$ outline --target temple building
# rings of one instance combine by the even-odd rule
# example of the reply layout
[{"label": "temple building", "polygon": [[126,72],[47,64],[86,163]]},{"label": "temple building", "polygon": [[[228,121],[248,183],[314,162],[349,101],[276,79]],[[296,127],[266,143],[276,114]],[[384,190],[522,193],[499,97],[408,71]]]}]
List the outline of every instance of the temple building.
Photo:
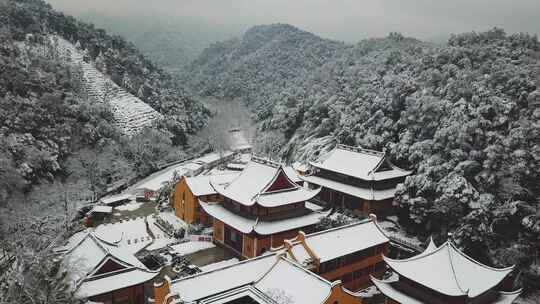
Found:
[{"label": "temple building", "polygon": [[397,184],[403,182],[406,176],[410,175],[411,171],[402,170],[389,162],[385,157],[385,153],[361,148],[342,145],[338,145],[335,149],[323,156],[317,161],[310,163],[309,169],[299,176],[312,188],[323,187],[317,199],[334,205],[353,210],[357,214],[366,215],[373,213],[380,215],[385,215],[393,212],[393,201]]},{"label": "temple building", "polygon": [[288,257],[313,272],[330,281],[340,280],[348,290],[356,291],[371,286],[370,276],[381,277],[387,269],[381,256],[388,254],[389,240],[377,225],[375,216],[371,215],[370,219],[360,222],[306,235],[301,231],[296,238],[285,241],[283,246],[274,250],[282,250],[287,253]]},{"label": "temple building", "polygon": [[219,200],[219,196],[211,184],[211,182],[218,185],[220,184],[229,182],[238,176],[238,173],[231,173],[233,174],[210,175],[204,175],[192,177],[187,176],[183,176],[178,183],[176,183],[170,199],[176,215],[180,219],[189,224],[199,223],[206,224],[212,224],[201,211],[199,201],[212,201],[214,202]]},{"label": "temple building", "polygon": [[129,249],[106,241],[90,230],[77,233],[71,237],[65,246],[55,248],[54,252],[62,256],[62,265],[67,271],[66,282],[72,289],[76,298],[89,300],[94,302],[107,303],[145,304],[147,298],[152,295],[152,282],[159,274],[159,270],[150,270],[131,253]]},{"label": "temple building", "polygon": [[[204,225],[212,225],[211,221],[201,209],[199,201],[210,202],[217,202],[222,198],[212,185],[222,185],[230,182],[238,176],[238,172],[231,173],[210,175],[188,176],[183,176],[175,185],[170,198],[171,205],[175,211],[176,216],[189,224],[200,223]],[[291,180],[299,185],[304,183],[298,176],[292,167],[283,167],[284,171]],[[244,164],[240,170],[246,169]]]},{"label": "temple building", "polygon": [[154,297],[151,302],[158,304],[186,303],[201,304],[279,304],[283,303],[312,304],[362,304],[362,299],[344,288],[339,280],[332,282],[305,269],[300,265],[281,254],[268,254],[263,256],[243,261],[238,263],[173,281],[165,280],[155,285]]},{"label": "temple building", "polygon": [[259,158],[253,157],[244,170],[238,176],[228,183],[217,183],[211,179],[210,183],[217,194],[214,201],[198,201],[201,208],[202,217],[207,217],[212,220],[214,231],[213,238],[216,243],[224,245],[240,256],[246,258],[258,256],[267,251],[272,247],[282,246],[284,239],[295,237],[300,230],[309,231],[325,214],[315,211],[309,201],[319,193],[320,189],[307,189],[297,184],[281,164]]},{"label": "temple building", "polygon": [[484,265],[463,253],[449,241],[437,248],[432,241],[424,252],[412,258],[401,260],[396,260],[384,257],[385,261],[393,272],[390,278],[383,280],[371,277],[372,281],[386,298],[385,303],[390,304],[400,303],[415,304],[429,303],[434,304],[462,304],[466,303],[483,304],[510,304],[519,296],[520,290],[512,292],[504,292],[500,290],[505,288],[505,280],[515,266],[500,268],[495,268]]}]

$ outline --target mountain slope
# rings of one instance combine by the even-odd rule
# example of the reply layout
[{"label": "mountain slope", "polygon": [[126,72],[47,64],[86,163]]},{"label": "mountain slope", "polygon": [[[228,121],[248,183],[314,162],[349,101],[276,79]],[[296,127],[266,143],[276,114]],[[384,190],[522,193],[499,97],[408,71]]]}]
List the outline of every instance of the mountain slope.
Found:
[{"label": "mountain slope", "polygon": [[53,10],[45,2],[37,0],[21,1],[11,1],[3,0],[1,15],[4,25],[9,27],[15,40],[24,41],[28,34],[40,35],[47,34],[57,34],[86,52],[90,61],[95,61],[100,71],[109,76],[112,81],[140,99],[165,116],[165,125],[175,136],[174,141],[178,144],[185,144],[185,133],[191,133],[203,126],[209,112],[200,104],[190,99],[172,76],[155,65],[147,59],[131,44],[119,37],[108,36],[104,30],[94,28],[92,24],[87,24]]},{"label": "mountain slope", "polygon": [[[203,105],[190,99],[172,76],[156,67],[129,44],[120,38],[108,36],[105,32],[55,11],[43,1],[35,0],[18,1],[2,0],[0,4],[0,12],[2,43],[2,74],[0,82],[0,92],[4,120],[0,122],[3,145],[6,167],[13,168],[4,172],[13,172],[27,182],[35,182],[43,178],[52,179],[56,176],[65,174],[66,167],[65,160],[80,149],[98,150],[103,148],[105,142],[119,144],[122,140],[121,133],[135,135],[145,127],[152,127],[160,133],[159,137],[176,145],[185,145],[186,135],[193,133],[205,124],[209,112]],[[121,150],[116,153],[131,154]]]},{"label": "mountain slope", "polygon": [[258,149],[260,153],[279,154],[285,159],[314,158],[320,149],[328,150],[338,142],[386,151],[387,155],[398,165],[416,171],[399,189],[397,199],[400,203],[399,221],[409,230],[424,237],[433,235],[443,241],[451,231],[455,241],[469,253],[485,262],[503,265],[516,263],[521,271],[520,280],[527,287],[538,288],[540,265],[530,254],[539,250],[534,241],[540,237],[540,188],[538,184],[540,168],[540,89],[540,46],[536,37],[524,34],[506,35],[500,28],[481,33],[468,33],[452,36],[446,45],[429,44],[394,33],[385,38],[364,40],[355,45],[346,45],[322,39],[283,24],[255,28],[240,40],[216,44],[203,53],[191,66],[191,89],[199,94],[240,98],[251,107],[258,122]]},{"label": "mountain slope", "polygon": [[[322,39],[312,34],[285,24],[277,24],[268,26],[257,26],[252,28],[245,33],[242,39],[215,43],[205,50],[191,65],[185,72],[185,81],[190,84],[196,93],[203,95],[214,95],[229,98],[242,97],[251,98],[254,103],[263,104],[260,94],[272,94],[270,88],[279,87],[283,88],[295,78],[308,74],[322,65],[341,49],[346,48],[344,44]],[[256,92],[257,96],[250,96],[251,92]],[[264,87],[268,87],[268,91],[260,90]]]}]

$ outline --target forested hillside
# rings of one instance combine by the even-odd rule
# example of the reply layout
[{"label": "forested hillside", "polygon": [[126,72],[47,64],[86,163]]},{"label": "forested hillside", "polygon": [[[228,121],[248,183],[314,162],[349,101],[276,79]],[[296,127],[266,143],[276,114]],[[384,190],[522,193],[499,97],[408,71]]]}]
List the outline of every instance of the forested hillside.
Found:
[{"label": "forested hillside", "polygon": [[525,34],[508,35],[498,28],[481,33],[454,34],[445,45],[429,44],[394,33],[383,39],[370,39],[351,45],[325,40],[287,25],[277,25],[254,27],[240,39],[214,44],[197,59],[185,74],[195,94],[241,99],[251,107],[258,122],[258,148],[260,153],[277,153],[287,160],[316,157],[316,151],[332,148],[337,142],[385,151],[396,164],[416,172],[399,187],[397,198],[400,204],[399,220],[408,230],[424,238],[433,235],[440,243],[449,235],[470,254],[489,264],[502,265],[517,264],[520,271],[516,280],[527,288],[540,288],[540,261],[538,256],[540,233],[540,64],[540,45],[536,37]]},{"label": "forested hillside", "polygon": [[[57,270],[48,250],[55,238],[61,237],[74,226],[70,222],[81,203],[88,202],[105,193],[109,187],[152,172],[165,162],[185,157],[186,136],[195,132],[205,124],[209,113],[205,107],[189,98],[174,79],[145,58],[130,44],[118,37],[111,37],[101,30],[55,11],[41,0],[0,0],[0,118],[0,277],[0,302],[37,303],[73,303],[62,284],[56,282]],[[164,119],[130,138],[124,136],[116,129],[110,104],[90,99],[81,89],[82,85],[76,65],[66,64],[50,41],[51,35],[58,35],[86,51],[85,61],[93,64],[116,83],[148,104],[163,115]],[[45,51],[34,52],[39,48]]]},{"label": "forested hillside", "polygon": [[[2,121],[2,138],[20,144],[32,144],[33,138],[44,143],[36,145],[41,154],[47,152],[61,159],[81,148],[95,145],[103,139],[121,140],[112,127],[112,119],[107,104],[93,103],[80,92],[81,80],[76,77],[77,69],[62,62],[54,49],[36,57],[35,52],[30,53],[26,49],[40,44],[47,48],[53,48],[49,42],[48,35],[58,35],[76,45],[87,54],[84,60],[91,62],[114,82],[142,100],[165,116],[155,129],[170,133],[166,138],[176,145],[185,145],[187,135],[201,128],[208,117],[208,111],[199,103],[187,97],[184,91],[172,77],[150,62],[131,45],[119,37],[113,37],[89,24],[82,23],[73,18],[52,10],[50,6],[39,0],[17,1],[2,0],[0,4],[0,12],[2,43],[2,73],[0,91],[3,102],[3,117],[9,118]],[[38,178],[55,172],[48,169],[59,167],[56,163],[47,167],[39,162],[31,165],[20,154],[16,160],[17,166],[26,162]]]}]

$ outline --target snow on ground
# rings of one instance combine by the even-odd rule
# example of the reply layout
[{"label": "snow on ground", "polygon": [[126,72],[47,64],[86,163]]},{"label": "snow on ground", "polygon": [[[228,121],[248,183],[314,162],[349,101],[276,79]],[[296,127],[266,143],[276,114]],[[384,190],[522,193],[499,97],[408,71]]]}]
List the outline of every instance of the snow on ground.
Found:
[{"label": "snow on ground", "polygon": [[188,224],[183,221],[174,214],[174,212],[160,212],[158,215],[161,219],[167,222],[173,226],[176,230],[183,228],[185,228],[184,229],[188,227]]},{"label": "snow on ground", "polygon": [[171,237],[158,226],[156,225],[156,221],[153,215],[149,215],[147,218],[148,226],[150,230],[154,236],[154,240],[152,244],[145,248],[150,251],[160,249],[167,246],[179,241],[175,238]]},{"label": "snow on ground", "polygon": [[202,250],[212,248],[216,246],[211,242],[208,242],[192,241],[171,246],[171,247],[175,253],[182,255],[186,255],[194,253]]},{"label": "snow on ground", "polygon": [[214,263],[199,267],[202,271],[210,271],[227,266],[238,263],[240,259],[236,258],[232,258],[232,259],[222,261]]},{"label": "snow on ground", "polygon": [[139,209],[142,205],[144,203],[134,202],[130,202],[130,203],[118,206],[114,208],[115,210],[124,211],[133,211]]}]

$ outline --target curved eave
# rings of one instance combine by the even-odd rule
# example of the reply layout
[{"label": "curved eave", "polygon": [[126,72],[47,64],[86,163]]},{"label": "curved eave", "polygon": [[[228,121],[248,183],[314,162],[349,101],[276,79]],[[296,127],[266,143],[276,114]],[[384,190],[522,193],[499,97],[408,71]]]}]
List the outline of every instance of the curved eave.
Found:
[{"label": "curved eave", "polygon": [[218,204],[211,204],[203,202],[199,202],[201,206],[206,213],[239,231],[246,234],[253,232],[262,235],[268,235],[300,228],[312,225],[318,223],[321,217],[324,217],[327,213],[312,212],[302,216],[282,220],[270,221],[261,221],[258,219],[253,220],[245,218],[230,211]]},{"label": "curved eave", "polygon": [[108,274],[101,277],[82,281],[75,292],[75,296],[78,298],[86,298],[107,293],[124,288],[138,285],[149,281],[159,275],[159,271],[147,271],[135,268],[132,268],[131,270]]},{"label": "curved eave", "polygon": [[[402,276],[412,280],[421,285],[434,290],[442,294],[450,296],[466,296],[473,298],[478,296],[502,282],[507,275],[514,269],[515,265],[503,268],[496,268],[488,266],[477,261],[457,249],[452,242],[448,241],[439,247],[429,252],[422,253],[410,258],[401,260],[397,260],[389,258],[383,255],[383,259],[391,269]],[[423,282],[419,282],[418,277],[419,269],[417,269],[411,273],[411,268],[405,270],[400,266],[408,263],[422,263],[417,260],[423,260],[428,258],[432,255],[438,254],[442,250],[447,250],[450,257],[447,262],[451,264],[448,269],[451,269],[453,273],[448,275],[453,275],[454,280],[450,280],[453,285],[439,286],[429,286],[430,282],[423,275]],[[462,281],[456,277],[453,261],[452,254],[457,254],[468,260],[471,263],[473,263],[498,276],[491,280],[491,286],[467,286],[467,289],[461,287],[460,285]],[[419,264],[422,266],[425,264]]]},{"label": "curved eave", "polygon": [[419,301],[416,299],[411,297],[396,289],[391,285],[392,281],[386,281],[380,280],[370,275],[371,282],[372,281],[379,291],[387,297],[399,303],[406,304],[426,304],[423,302]]},{"label": "curved eave", "polygon": [[[460,296],[467,296],[467,291],[462,290],[455,280],[453,286],[449,288],[445,288],[445,290],[435,289],[431,286],[429,286],[424,282],[419,282],[413,277],[415,276],[408,273],[404,273],[399,265],[406,260],[396,260],[389,258],[382,254],[382,258],[391,269],[398,274],[415,282],[418,284],[442,294],[449,296],[455,297]],[[428,255],[432,253],[427,253],[429,254],[416,256],[417,257],[423,257]]]},{"label": "curved eave", "polygon": [[222,222],[243,233],[248,234],[252,232],[256,224],[256,220],[253,220],[242,217],[228,210],[222,206],[218,204],[212,204],[206,203],[201,201],[200,204],[204,211],[208,214]]},{"label": "curved eave", "polygon": [[522,291],[522,289],[517,290],[512,292],[499,292],[499,297],[494,304],[510,304],[514,302],[520,295]]},{"label": "curved eave", "polygon": [[509,273],[514,270],[515,266],[516,265],[513,265],[501,268],[497,268],[490,266],[484,264],[476,260],[462,252],[461,252],[452,242],[448,241],[444,244],[447,244],[453,248],[455,252],[456,252],[473,263],[474,263],[483,267],[487,269],[489,269],[496,272],[507,272]]},{"label": "curved eave", "polygon": [[255,203],[263,207],[269,208],[292,204],[297,203],[304,202],[312,199],[319,194],[322,188],[320,187],[314,190],[308,190],[300,187],[293,190],[276,192],[258,195],[255,201]]},{"label": "curved eave", "polygon": [[327,213],[322,213],[314,212],[298,217],[275,221],[269,222],[262,221],[258,221],[254,228],[255,232],[260,235],[269,235],[301,228],[313,225],[318,223],[322,217],[326,216],[330,211]]}]

